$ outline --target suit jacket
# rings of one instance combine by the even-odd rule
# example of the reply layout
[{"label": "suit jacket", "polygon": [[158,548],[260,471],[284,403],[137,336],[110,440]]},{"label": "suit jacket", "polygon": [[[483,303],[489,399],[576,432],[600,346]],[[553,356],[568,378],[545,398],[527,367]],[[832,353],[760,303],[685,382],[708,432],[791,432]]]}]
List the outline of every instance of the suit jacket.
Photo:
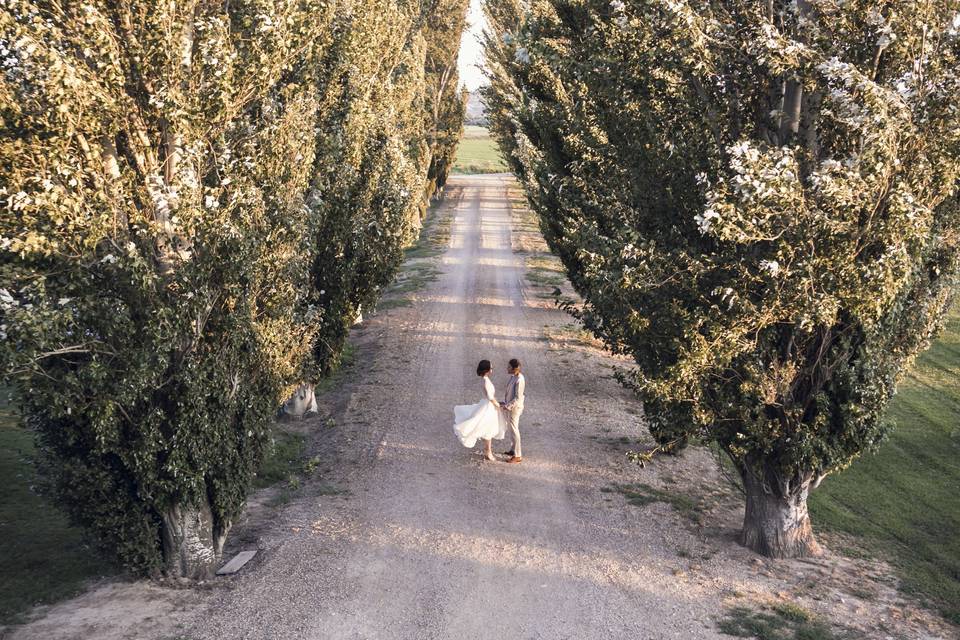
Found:
[{"label": "suit jacket", "polygon": [[506,408],[512,411],[522,411],[524,406],[525,379],[522,373],[510,377],[511,378],[507,385],[505,395],[505,401]]}]

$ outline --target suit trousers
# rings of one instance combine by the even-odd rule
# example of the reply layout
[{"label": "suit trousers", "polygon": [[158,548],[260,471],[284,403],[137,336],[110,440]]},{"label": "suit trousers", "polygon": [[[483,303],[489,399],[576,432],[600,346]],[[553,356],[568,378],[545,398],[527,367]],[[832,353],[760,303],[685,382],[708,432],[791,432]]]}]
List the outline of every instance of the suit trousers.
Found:
[{"label": "suit trousers", "polygon": [[515,456],[519,458],[522,457],[521,442],[521,437],[519,427],[519,421],[523,410],[521,407],[508,412],[508,421],[512,436],[513,444],[513,451]]}]

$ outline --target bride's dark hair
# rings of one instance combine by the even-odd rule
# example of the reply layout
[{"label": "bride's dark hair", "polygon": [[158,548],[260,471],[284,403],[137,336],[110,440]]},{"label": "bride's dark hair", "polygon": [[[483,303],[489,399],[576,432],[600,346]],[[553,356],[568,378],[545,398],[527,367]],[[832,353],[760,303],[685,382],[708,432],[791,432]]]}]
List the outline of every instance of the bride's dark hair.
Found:
[{"label": "bride's dark hair", "polygon": [[482,376],[489,372],[492,368],[489,360],[481,360],[478,365],[477,370],[477,375]]}]

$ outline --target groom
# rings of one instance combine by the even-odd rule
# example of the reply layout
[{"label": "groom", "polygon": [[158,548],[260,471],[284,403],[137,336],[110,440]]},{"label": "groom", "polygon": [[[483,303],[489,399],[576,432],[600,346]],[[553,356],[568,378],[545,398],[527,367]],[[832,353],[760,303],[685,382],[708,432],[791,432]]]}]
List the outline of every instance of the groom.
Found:
[{"label": "groom", "polygon": [[519,360],[514,358],[508,362],[508,371],[511,376],[506,388],[505,399],[501,404],[502,409],[507,413],[507,418],[512,434],[513,448],[504,453],[510,457],[507,462],[512,463],[518,463],[522,462],[521,438],[519,428],[519,420],[524,408],[524,399],[525,379],[521,371],[521,364]]}]

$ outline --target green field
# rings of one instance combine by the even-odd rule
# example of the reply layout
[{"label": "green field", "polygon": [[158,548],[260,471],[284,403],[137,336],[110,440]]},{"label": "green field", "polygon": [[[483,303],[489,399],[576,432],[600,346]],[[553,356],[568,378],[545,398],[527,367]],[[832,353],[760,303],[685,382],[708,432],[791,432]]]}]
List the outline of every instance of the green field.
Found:
[{"label": "green field", "polygon": [[876,455],[866,455],[841,474],[826,479],[821,487],[811,495],[810,507],[815,528],[838,531],[860,537],[858,547],[891,561],[902,580],[901,590],[925,601],[954,623],[960,623],[960,377],[960,311],[959,307],[951,313],[945,331],[931,349],[922,356],[904,381],[890,408],[897,427]]},{"label": "green field", "polygon": [[18,622],[25,611],[35,604],[54,602],[78,593],[87,579],[116,572],[85,545],[81,531],[69,525],[64,515],[33,490],[36,480],[31,459],[34,453],[33,435],[20,427],[13,411],[10,407],[6,390],[0,388],[0,487],[0,538],[4,545],[0,574],[0,625]]},{"label": "green field", "polygon": [[491,138],[486,128],[473,126],[467,126],[458,147],[457,154],[452,173],[461,174],[499,173],[508,171],[495,142]]}]

